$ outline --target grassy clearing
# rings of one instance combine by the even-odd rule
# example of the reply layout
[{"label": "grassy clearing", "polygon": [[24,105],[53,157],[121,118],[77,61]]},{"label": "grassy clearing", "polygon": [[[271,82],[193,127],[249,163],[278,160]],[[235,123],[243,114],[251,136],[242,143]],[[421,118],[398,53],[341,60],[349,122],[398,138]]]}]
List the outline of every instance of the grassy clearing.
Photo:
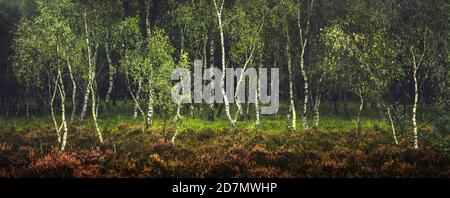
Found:
[{"label": "grassy clearing", "polygon": [[[52,127],[53,122],[51,118],[42,116],[29,118],[19,117],[0,117],[0,128],[14,128],[18,130],[22,130],[41,127]],[[280,118],[276,119],[269,117],[261,117],[261,123],[258,129],[256,127],[254,121],[239,121],[236,127],[247,130],[258,130],[270,133],[282,133],[286,131],[286,120]],[[189,130],[200,131],[208,128],[222,130],[229,130],[230,128],[229,122],[223,118],[216,119],[215,121],[209,121],[198,118],[190,118],[188,117],[183,119],[182,123],[179,127],[185,130]],[[333,117],[325,116],[321,118],[321,124],[319,129],[329,131],[349,132],[356,128],[356,119]],[[130,116],[107,116],[98,119],[101,130],[116,132],[118,124],[141,125],[141,118],[134,119]],[[364,131],[370,131],[375,129],[384,131],[388,131],[390,127],[387,122],[377,119],[366,119],[362,122]],[[152,127],[159,128],[170,127],[173,125],[170,119],[169,120],[155,119]],[[83,125],[86,127],[93,127],[93,123],[91,119],[87,119]],[[300,124],[300,119],[297,120],[298,124]]]},{"label": "grassy clearing", "polygon": [[[338,115],[336,113],[333,104],[324,102],[321,109],[320,125],[319,129],[324,131],[345,132],[353,131],[356,127],[356,112],[359,104],[351,103],[347,103],[347,115],[345,115],[343,104],[338,104]],[[100,114],[98,119],[100,127],[103,131],[109,131],[116,132],[119,124],[140,125],[142,118],[133,119],[133,102],[118,101],[116,106],[108,107],[108,112],[105,111],[104,104],[100,105]],[[286,115],[288,104],[281,104],[278,113],[274,115],[262,115],[260,125],[258,129],[255,126],[253,112],[249,121],[244,115],[237,124],[237,127],[245,130],[259,130],[270,134],[283,133],[286,131]],[[196,112],[194,117],[190,117],[190,112],[188,108],[184,108],[183,116],[184,116],[183,122],[180,127],[184,131],[189,130],[200,131],[206,129],[229,130],[230,126],[224,115],[217,116],[215,111],[216,117],[214,121],[208,121],[206,116],[200,112]],[[22,115],[8,117],[0,116],[0,128],[14,128],[19,131],[32,128],[45,127],[53,127],[53,122],[49,115],[33,116],[26,118]],[[363,131],[379,131],[390,132],[390,126],[387,119],[381,119],[375,108],[369,107],[365,107],[362,117],[362,127]],[[422,106],[419,111],[418,121],[420,126],[434,116],[436,109],[429,106]],[[172,126],[172,117],[165,119],[155,116],[153,128],[166,128]],[[93,127],[93,122],[88,116],[83,124],[86,127]],[[297,124],[301,128],[301,119],[298,115]],[[309,115],[309,125],[312,126],[312,115]],[[432,122],[426,128],[433,129]],[[253,106],[249,112],[254,111]],[[410,130],[408,128],[403,130]]]}]

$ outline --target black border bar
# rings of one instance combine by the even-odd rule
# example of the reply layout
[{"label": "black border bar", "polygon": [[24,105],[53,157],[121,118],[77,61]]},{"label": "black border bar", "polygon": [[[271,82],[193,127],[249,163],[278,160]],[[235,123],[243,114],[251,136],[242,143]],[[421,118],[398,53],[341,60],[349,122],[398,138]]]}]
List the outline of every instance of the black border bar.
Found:
[{"label": "black border bar", "polygon": [[[357,195],[386,196],[401,195],[402,197],[406,195],[426,195],[427,197],[433,194],[450,194],[450,179],[0,179],[0,196],[5,193],[15,195],[19,194],[26,195],[55,195],[60,196],[65,194],[72,195],[106,195],[125,196],[143,194],[155,195],[156,194],[164,194],[180,196],[187,194],[202,197],[207,197],[211,195],[220,195],[231,196],[238,195],[267,196],[288,193],[302,195]],[[218,183],[240,183],[244,184],[249,183],[276,183],[276,188],[271,192],[233,192],[227,192],[217,193]],[[172,192],[175,185],[179,185],[180,181],[184,185],[206,185],[209,189],[201,196],[198,192],[188,193],[176,193]]]}]

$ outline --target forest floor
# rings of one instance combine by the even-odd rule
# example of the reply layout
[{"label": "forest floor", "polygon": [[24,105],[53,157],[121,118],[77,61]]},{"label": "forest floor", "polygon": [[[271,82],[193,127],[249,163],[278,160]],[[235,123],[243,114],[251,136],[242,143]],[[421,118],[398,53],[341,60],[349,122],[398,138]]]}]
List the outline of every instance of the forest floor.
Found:
[{"label": "forest floor", "polygon": [[0,177],[118,177],[122,178],[137,177],[186,177],[190,178],[219,177],[280,177],[284,178],[297,177],[303,178],[318,177],[324,178],[343,177],[361,177],[365,178],[390,177],[450,177],[450,134],[448,130],[443,130],[423,121],[419,124],[420,128],[419,139],[420,149],[411,148],[413,142],[411,129],[398,130],[399,145],[395,145],[388,123],[377,117],[374,112],[364,113],[362,132],[356,133],[356,122],[354,118],[336,117],[329,115],[328,111],[324,111],[319,129],[300,130],[293,132],[286,132],[286,118],[282,114],[262,117],[261,126],[255,127],[254,121],[239,121],[235,130],[231,130],[227,121],[222,117],[212,121],[205,121],[205,118],[185,118],[179,127],[181,132],[174,145],[170,140],[174,132],[171,119],[156,118],[153,126],[143,131],[140,118],[134,119],[130,116],[111,116],[115,115],[131,115],[131,112],[121,112],[113,109],[109,116],[101,116],[99,122],[105,141],[102,145],[99,141],[91,120],[87,119],[82,126],[74,125],[70,126],[67,149],[61,153],[51,118],[45,116],[35,117],[0,117]]}]

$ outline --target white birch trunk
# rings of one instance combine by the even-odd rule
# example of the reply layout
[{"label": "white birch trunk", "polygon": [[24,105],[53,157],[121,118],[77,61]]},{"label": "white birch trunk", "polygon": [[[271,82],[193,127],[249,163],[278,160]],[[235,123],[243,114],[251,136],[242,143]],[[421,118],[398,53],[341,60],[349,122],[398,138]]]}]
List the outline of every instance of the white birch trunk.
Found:
[{"label": "white birch trunk", "polygon": [[151,30],[150,17],[151,1],[153,0],[147,0],[146,5],[145,13],[146,13],[145,20],[146,26],[146,30],[147,36],[148,38],[151,34]]},{"label": "white birch trunk", "polygon": [[363,97],[361,88],[359,88],[358,93],[358,94],[360,98],[360,103],[357,115],[357,132],[360,133],[362,129],[361,120],[361,116],[364,105],[364,99]]},{"label": "white birch trunk", "polygon": [[257,84],[256,82],[257,89],[255,93],[255,124],[257,128],[260,124],[260,108],[259,101],[260,87],[258,81],[259,83],[259,78],[258,76],[256,80]]},{"label": "white birch trunk", "polygon": [[321,95],[319,91],[315,97],[314,108],[314,128],[318,128],[319,127],[320,119],[320,111]]},{"label": "white birch trunk", "polygon": [[[101,143],[103,143],[103,138],[100,130],[98,125],[97,114],[96,97],[96,93],[94,88],[95,78],[95,74],[96,70],[95,65],[97,55],[97,51],[98,43],[95,47],[94,50],[95,52],[92,58],[92,54],[91,43],[89,37],[89,31],[87,21],[87,12],[85,9],[84,18],[85,32],[87,48],[88,66],[89,66],[88,73],[88,87],[86,91],[86,92],[90,92],[91,100],[92,105],[91,106],[92,115],[96,131],[98,136]],[[86,96],[89,97],[89,95]]]},{"label": "white birch trunk", "polygon": [[[241,73],[238,80],[237,85],[237,87],[235,93],[239,93],[240,91],[240,85],[242,82],[244,76],[244,72],[245,72],[252,58],[253,54],[253,52],[252,51],[250,55],[247,59],[245,63]],[[241,102],[239,99],[238,94],[234,94],[235,96],[235,102],[238,109],[237,110],[235,113],[235,117],[234,118],[233,123],[236,123],[239,117],[242,113],[243,112]]]},{"label": "white birch trunk", "polygon": [[73,73],[72,67],[68,58],[67,59],[67,64],[71,81],[72,83],[72,111],[70,119],[69,124],[72,124],[74,120],[76,111],[76,100],[77,86]]},{"label": "white birch trunk", "polygon": [[113,90],[114,84],[114,80],[115,72],[116,68],[114,66],[112,62],[110,48],[107,40],[108,40],[108,37],[106,41],[105,44],[105,48],[108,65],[109,71],[108,70],[109,78],[109,84],[105,100],[105,103],[108,104],[110,100],[111,95]]},{"label": "white birch trunk", "polygon": [[129,92],[132,97],[134,101],[137,106],[137,108],[141,114],[144,120],[144,122],[142,124],[142,130],[144,133],[145,129],[145,126],[147,122],[147,117],[146,117],[144,112],[140,105],[139,106],[139,101],[137,99],[134,95],[131,89],[129,89]]},{"label": "white birch trunk", "polygon": [[310,18],[312,10],[313,4],[314,6],[314,0],[311,0],[311,2],[309,6],[308,17],[307,21],[306,28],[305,30],[302,29],[300,8],[298,9],[297,18],[297,23],[299,30],[300,42],[301,46],[300,51],[300,68],[302,76],[304,80],[304,85],[303,89],[304,93],[304,97],[302,115],[302,124],[304,129],[308,129],[309,128],[308,124],[307,113],[308,108],[309,92],[309,85],[308,78],[304,63],[304,58],[306,47],[308,42],[308,38],[307,38],[309,31],[310,22]]},{"label": "white birch trunk", "polygon": [[414,91],[414,101],[412,111],[412,119],[414,138],[414,148],[417,149],[419,148],[418,139],[418,132],[416,116],[417,110],[417,105],[419,101],[419,91],[417,75],[418,68],[419,66],[417,62],[416,61],[414,52],[412,50],[413,60],[413,71]]},{"label": "white birch trunk", "polygon": [[226,115],[233,129],[235,126],[235,122],[231,116],[229,103],[225,90],[224,83],[225,85],[226,69],[226,62],[225,45],[222,20],[222,15],[223,7],[225,0],[222,1],[220,8],[218,6],[216,2],[216,0],[213,0],[216,10],[218,21],[220,35],[222,56],[222,76],[221,83],[220,88],[221,86],[221,92],[223,96],[225,109]]},{"label": "white birch trunk", "polygon": [[89,79],[86,87],[86,90],[84,96],[83,104],[82,109],[79,120],[80,124],[82,123],[86,114],[87,110],[88,102],[89,102],[90,90],[91,82]]},{"label": "white birch trunk", "polygon": [[[204,39],[203,45],[201,53],[202,53],[202,66],[204,70],[205,71],[207,67],[207,47],[208,41],[208,37],[207,35]],[[202,105],[199,105],[199,110],[201,114],[200,118],[203,114],[204,116],[204,110]],[[202,83],[202,87],[204,87],[203,81]]]},{"label": "white birch trunk", "polygon": [[68,130],[66,119],[65,106],[66,97],[65,88],[62,78],[62,74],[61,69],[58,70],[59,86],[59,91],[61,99],[61,116],[62,126],[64,131],[62,141],[61,150],[64,151],[67,142]]},{"label": "white birch trunk", "polygon": [[[61,143],[61,135],[56,118],[55,112],[54,109],[54,105],[53,105],[55,100],[56,94],[58,90],[58,84],[57,86],[58,80],[57,78],[54,82],[55,83],[54,88],[54,89],[50,102],[50,109],[52,118],[57,135],[58,142]],[[50,84],[49,82],[49,89],[51,89]],[[50,82],[50,79],[49,80]]]},{"label": "white birch trunk", "polygon": [[308,129],[307,111],[309,95],[309,87],[307,75],[304,66],[304,60],[303,56],[304,50],[302,50],[302,55],[301,62],[300,67],[301,65],[301,71],[304,81],[304,98],[302,116],[302,121],[303,127],[304,129]]},{"label": "white birch trunk", "polygon": [[153,94],[152,90],[150,90],[149,95],[148,107],[147,116],[147,124],[148,126],[152,125],[154,111],[153,104]]},{"label": "white birch trunk", "polygon": [[100,143],[103,143],[103,137],[98,125],[96,103],[96,96],[93,84],[90,88],[91,90],[92,110],[92,115],[96,131],[99,138]]},{"label": "white birch trunk", "polygon": [[87,111],[87,107],[89,99],[91,88],[93,83],[91,79],[92,64],[91,59],[92,54],[91,49],[91,43],[89,37],[89,31],[87,21],[87,12],[85,9],[84,14],[84,19],[85,37],[86,37],[85,40],[87,48],[88,68],[88,81],[84,97],[84,100],[81,114],[79,120],[80,124],[81,124],[85,116]]},{"label": "white birch trunk", "polygon": [[182,117],[180,112],[181,110],[181,103],[178,103],[177,105],[177,109],[176,114],[173,121],[174,123],[175,132],[171,140],[172,144],[176,145],[175,144],[175,141],[179,132],[179,128],[177,126],[177,122],[182,122]]},{"label": "white birch trunk", "polygon": [[[212,37],[210,44],[211,45],[210,48],[211,48],[210,51],[210,69],[214,68],[216,66],[214,65],[215,59],[215,52],[214,54],[215,44],[213,39]],[[210,116],[209,114],[210,119],[214,120],[214,104],[212,101],[209,105],[210,111]],[[211,81],[211,83],[214,83],[214,81]],[[213,95],[213,93],[210,94]]]},{"label": "white birch trunk", "polygon": [[296,131],[296,114],[294,96],[294,92],[293,73],[292,62],[290,52],[290,41],[289,32],[286,26],[286,36],[287,40],[286,45],[286,54],[288,62],[288,66],[289,84],[289,99],[290,103],[289,112],[291,116],[289,116],[290,122],[290,130]]},{"label": "white birch trunk", "polygon": [[318,129],[320,121],[320,107],[322,94],[320,89],[321,83],[324,77],[324,74],[322,74],[317,83],[316,90],[316,95],[314,101],[314,110],[313,108],[314,114],[314,128]]},{"label": "white birch trunk", "polygon": [[140,94],[143,88],[142,87],[142,79],[139,79],[138,84],[138,89],[136,95],[135,102],[134,111],[133,118],[135,119],[137,118],[138,110],[138,106],[139,106],[138,102],[140,98]]},{"label": "white birch trunk", "polygon": [[387,107],[384,103],[384,101],[381,102],[382,105],[386,110],[387,115],[390,122],[391,128],[392,133],[394,141],[396,145],[399,145],[396,133],[395,126],[392,116],[390,109],[390,107]]},{"label": "white birch trunk", "polygon": [[[259,75],[257,75],[256,83],[257,89],[255,93],[255,100],[256,98],[255,105],[255,124],[257,128],[260,124],[260,110],[259,97],[261,89],[260,90],[259,79]],[[263,67],[262,59],[263,55],[263,52],[260,53],[258,69],[257,73],[258,72],[259,74],[259,69]],[[274,67],[276,67],[275,64]]]}]

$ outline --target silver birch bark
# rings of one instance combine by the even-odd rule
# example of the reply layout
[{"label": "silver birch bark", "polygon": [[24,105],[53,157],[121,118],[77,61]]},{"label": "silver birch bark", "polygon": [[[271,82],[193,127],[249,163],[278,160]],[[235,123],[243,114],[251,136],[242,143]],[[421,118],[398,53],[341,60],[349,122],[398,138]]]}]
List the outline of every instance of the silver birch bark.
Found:
[{"label": "silver birch bark", "polygon": [[[178,126],[176,126],[180,123],[182,123],[181,109],[182,105],[182,100],[180,99],[181,100],[177,103],[177,107],[176,114],[174,118],[173,123],[175,130],[174,134],[171,140],[171,142],[174,146],[175,145],[175,141],[177,137],[179,130]],[[183,79],[180,79],[181,85],[183,88]],[[186,90],[183,90],[183,94],[184,92]]]},{"label": "silver birch bark", "polygon": [[414,148],[418,149],[419,148],[418,141],[418,132],[416,116],[417,110],[417,105],[419,98],[418,88],[417,75],[417,67],[414,67],[413,71],[414,87],[414,101],[412,113],[412,120],[414,136]]},{"label": "silver birch bark", "polygon": [[72,111],[70,119],[69,124],[72,124],[74,120],[76,111],[76,101],[77,85],[73,74],[73,70],[69,60],[67,57],[67,64],[71,81],[72,83]]},{"label": "silver birch bark", "polygon": [[179,130],[179,128],[177,126],[177,122],[182,122],[182,117],[180,112],[181,110],[181,103],[178,103],[177,105],[177,109],[176,114],[173,121],[174,123],[175,132],[171,140],[172,144],[176,145],[175,144],[175,141],[177,137]]},{"label": "silver birch bark", "polygon": [[317,83],[316,90],[316,95],[314,101],[314,110],[313,108],[314,114],[314,128],[318,128],[319,127],[320,119],[320,107],[322,94],[320,89],[320,85],[324,77],[324,74],[322,74]]},{"label": "silver birch bark", "polygon": [[[54,89],[50,102],[50,109],[52,118],[55,128],[57,135],[58,142],[61,143],[61,135],[56,118],[55,112],[54,109],[54,103],[57,91],[58,91],[58,87],[57,82],[58,84],[58,79],[55,79],[54,84]],[[50,84],[49,82],[49,89],[51,89]],[[50,83],[50,78],[49,81]]]},{"label": "silver birch bark", "polygon": [[91,56],[91,43],[89,37],[89,31],[87,21],[87,10],[85,10],[84,13],[84,19],[85,37],[86,37],[85,40],[87,48],[88,68],[88,81],[84,97],[84,100],[81,114],[79,120],[80,123],[82,123],[87,111],[87,107],[89,99],[92,83],[93,83],[91,79],[91,73],[90,73],[92,69]]},{"label": "silver birch bark", "polygon": [[86,92],[90,92],[91,100],[91,104],[92,115],[96,131],[98,135],[100,142],[103,143],[103,138],[100,130],[98,125],[97,116],[96,99],[96,95],[94,87],[95,79],[95,69],[96,71],[95,65],[97,54],[98,45],[97,43],[94,49],[94,55],[92,55],[91,42],[89,38],[89,30],[87,22],[87,11],[85,10],[84,16],[84,20],[86,39],[87,50],[88,64],[89,67],[88,72],[88,87],[86,91]]},{"label": "silver birch bark", "polygon": [[360,103],[357,115],[357,132],[360,133],[362,129],[361,120],[361,116],[364,105],[364,99],[363,97],[361,88],[360,87],[358,91],[358,95],[360,98]]},{"label": "silver birch bark", "polygon": [[[240,87],[240,85],[242,82],[244,75],[245,70],[247,69],[248,65],[249,64],[251,60],[253,55],[253,50],[250,55],[247,59],[245,63],[241,73],[240,75],[236,86],[237,86],[235,93],[239,93],[241,85]],[[238,94],[233,94],[235,95],[235,99],[236,107],[238,108],[235,114],[234,118],[232,122],[235,123],[236,123],[239,117],[242,113],[243,112],[242,107],[243,106],[239,103],[241,102],[239,99]]]},{"label": "silver birch bark", "polygon": [[414,91],[414,101],[412,111],[412,122],[413,126],[414,142],[414,148],[417,149],[419,148],[418,139],[418,132],[416,115],[417,111],[417,105],[419,101],[419,87],[418,83],[417,72],[419,68],[425,54],[425,52],[423,52],[421,57],[419,61],[417,63],[415,52],[414,54],[414,49],[411,45],[411,50],[413,61],[413,71]]},{"label": "silver birch bark", "polygon": [[66,96],[64,84],[62,78],[62,73],[60,68],[58,71],[59,87],[59,91],[61,99],[61,118],[62,126],[64,130],[62,141],[61,150],[64,151],[67,142],[68,130],[65,113],[65,106]]},{"label": "silver birch bark", "polygon": [[82,109],[79,120],[79,123],[82,123],[86,114],[87,110],[87,106],[89,101],[90,91],[91,82],[92,81],[88,80],[88,83],[87,83],[85,92],[84,97]]},{"label": "silver birch bark", "polygon": [[[205,36],[202,49],[201,54],[202,52],[202,66],[204,70],[205,71],[207,67],[207,48],[208,40],[208,36]],[[202,116],[203,114],[204,116],[204,110],[202,105],[199,105],[200,111]],[[203,81],[202,83],[202,89],[204,86]]]},{"label": "silver birch bark", "polygon": [[105,42],[105,48],[109,71],[108,70],[109,78],[109,84],[105,100],[105,103],[108,104],[110,100],[111,95],[113,90],[114,84],[114,80],[115,72],[116,68],[114,66],[112,62],[110,49],[108,41],[108,35]]},{"label": "silver birch bark", "polygon": [[314,0],[311,0],[311,2],[309,6],[308,17],[307,21],[306,28],[304,31],[301,24],[301,17],[300,8],[298,9],[297,18],[297,24],[299,29],[300,45],[301,45],[300,50],[300,57],[299,55],[300,61],[300,68],[302,76],[304,80],[304,99],[303,103],[302,120],[303,128],[308,129],[307,111],[309,95],[309,85],[308,78],[304,63],[304,57],[308,40],[307,35],[308,37],[310,23],[310,19],[312,8],[314,4]]},{"label": "silver birch bark", "polygon": [[289,84],[289,104],[290,102],[289,111],[290,115],[289,117],[290,121],[290,125],[289,126],[290,130],[295,131],[296,129],[296,114],[294,97],[294,93],[293,74],[292,61],[290,53],[290,39],[289,32],[287,27],[285,27],[286,37],[287,38],[286,45],[286,54],[288,62],[288,66]]},{"label": "silver birch bark", "polygon": [[137,118],[138,110],[138,105],[139,107],[138,100],[139,102],[141,92],[143,88],[142,87],[142,79],[139,79],[138,84],[138,89],[136,95],[135,102],[134,111],[133,118],[135,119]]},{"label": "silver birch bark", "polygon": [[[235,114],[234,121],[234,123],[236,123],[239,117],[243,113],[242,106],[240,103],[239,98],[237,93],[241,92],[240,91],[241,86],[240,85],[244,79],[244,73],[251,62],[256,48],[256,46],[252,46],[249,54],[246,58],[246,60],[241,73],[238,79],[237,86],[234,96],[235,96],[235,102],[238,109],[237,110]],[[264,17],[263,18],[256,34],[259,35],[262,30],[263,29],[265,20]],[[247,113],[248,115],[249,110],[247,107]],[[247,106],[248,107],[249,107],[248,103]]]},{"label": "silver birch bark", "polygon": [[151,3],[152,0],[147,0],[146,4],[145,15],[146,20],[145,18],[146,32],[148,38],[151,34],[151,31],[150,16]]},{"label": "silver birch bark", "polygon": [[154,110],[153,105],[153,91],[151,90],[150,89],[149,94],[148,108],[147,115],[147,124],[148,126],[152,125]]},{"label": "silver birch bark", "polygon": [[236,127],[235,126],[235,123],[232,117],[231,117],[229,101],[228,100],[224,85],[225,84],[226,70],[226,58],[225,49],[224,36],[222,20],[222,15],[223,7],[225,0],[222,0],[222,2],[219,9],[216,0],[213,0],[214,5],[215,7],[218,20],[219,31],[220,33],[221,47],[222,55],[221,53],[222,59],[222,76],[221,83],[220,88],[221,86],[221,92],[223,96],[225,109],[226,115],[230,123],[232,128]]},{"label": "silver birch bark", "polygon": [[320,93],[317,93],[316,97],[315,95],[314,108],[314,128],[318,128],[319,127],[320,119],[320,109],[321,97]]},{"label": "silver birch bark", "polygon": [[390,108],[391,107],[386,106],[384,102],[385,101],[381,101],[382,106],[386,109],[386,111],[388,118],[390,122],[391,128],[392,133],[395,144],[397,145],[399,144],[398,141],[397,137],[394,123]]},{"label": "silver birch bark", "polygon": [[[257,78],[256,83],[257,89],[255,93],[255,100],[256,98],[255,105],[255,125],[258,127],[260,124],[260,111],[259,98],[260,90],[259,79],[259,75],[257,75]],[[258,70],[257,72],[259,72],[259,69],[263,67],[262,59],[263,55],[263,52],[261,52],[259,57]]]},{"label": "silver birch bark", "polygon": [[[257,85],[257,91],[255,93],[255,100],[256,98],[255,105],[255,125],[258,126],[260,125],[260,110],[259,101],[260,87],[258,82]],[[259,80],[259,79],[260,78],[256,79]]]},{"label": "silver birch bark", "polygon": [[96,100],[96,96],[95,92],[94,87],[92,84],[90,88],[91,89],[91,93],[92,99],[91,97],[92,103],[92,115],[96,131],[99,138],[100,143],[103,143],[103,137],[98,125],[97,117]]},{"label": "silver birch bark", "polygon": [[[210,69],[214,68],[216,66],[214,65],[215,59],[215,52],[214,54],[215,44],[213,38],[211,38],[210,47]],[[214,104],[212,101],[209,105],[210,111],[209,119],[214,120]],[[211,83],[213,86],[214,81],[211,81]],[[215,93],[211,93],[212,96]]]},{"label": "silver birch bark", "polygon": [[145,130],[145,126],[147,122],[146,118],[147,119],[147,117],[146,117],[144,112],[143,110],[139,104],[138,100],[137,99],[131,90],[130,88],[129,91],[129,92],[132,97],[132,98],[137,106],[137,108],[141,114],[143,118],[142,129],[143,133]]}]

